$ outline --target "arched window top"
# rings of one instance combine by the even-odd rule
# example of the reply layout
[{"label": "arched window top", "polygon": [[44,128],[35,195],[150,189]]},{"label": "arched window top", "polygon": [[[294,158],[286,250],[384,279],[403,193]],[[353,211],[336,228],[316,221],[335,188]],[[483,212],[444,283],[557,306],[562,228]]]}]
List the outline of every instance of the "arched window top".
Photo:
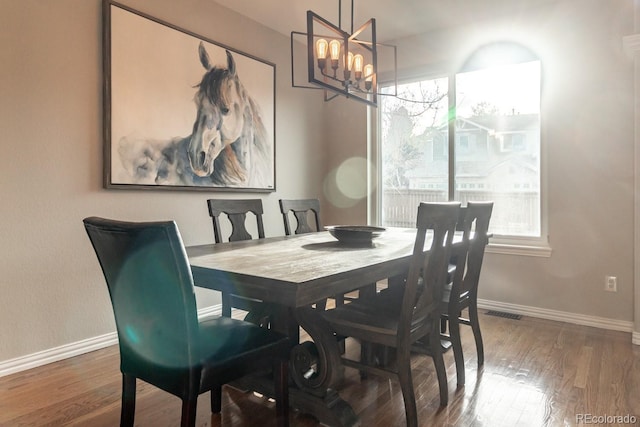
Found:
[{"label": "arched window top", "polygon": [[495,41],[481,46],[474,51],[464,62],[458,72],[466,72],[478,70],[498,65],[515,64],[541,60],[534,52],[525,46],[519,43],[511,41]]}]

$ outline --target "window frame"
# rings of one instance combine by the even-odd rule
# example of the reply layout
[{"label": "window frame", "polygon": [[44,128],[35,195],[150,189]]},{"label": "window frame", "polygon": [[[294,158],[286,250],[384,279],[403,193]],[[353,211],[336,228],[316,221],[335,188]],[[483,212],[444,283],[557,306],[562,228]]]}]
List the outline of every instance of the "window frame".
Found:
[{"label": "window frame", "polygon": [[[549,242],[547,204],[548,195],[547,150],[547,141],[545,128],[544,89],[544,65],[541,59],[536,56],[535,60],[540,61],[541,76],[540,81],[540,219],[540,236],[493,235],[487,248],[487,253],[492,253],[523,256],[550,257],[552,252]],[[369,178],[370,194],[367,212],[368,222],[372,224],[381,225],[381,202],[382,176],[377,172],[382,170],[381,147],[381,136],[379,130],[381,119],[381,109],[368,107],[368,138]],[[445,66],[424,69],[409,73],[397,79],[397,84],[403,84],[423,80],[442,78],[447,78],[449,85],[448,89],[449,107],[450,111],[455,111],[456,102],[455,95],[455,79],[457,74],[467,71],[461,68],[455,69]],[[455,125],[456,116],[449,119],[449,177],[454,173],[455,146],[456,142]],[[381,78],[379,82],[380,87],[395,85],[396,81]],[[449,200],[454,194],[455,179],[449,179]]]}]

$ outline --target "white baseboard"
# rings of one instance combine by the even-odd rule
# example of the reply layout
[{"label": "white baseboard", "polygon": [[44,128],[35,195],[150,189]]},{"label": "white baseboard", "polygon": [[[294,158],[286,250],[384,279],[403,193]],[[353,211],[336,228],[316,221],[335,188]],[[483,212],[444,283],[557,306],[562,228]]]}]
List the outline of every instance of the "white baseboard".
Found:
[{"label": "white baseboard", "polygon": [[[604,329],[631,332],[633,344],[640,345],[640,332],[633,331],[633,322],[625,321],[545,309],[535,307],[478,299],[478,306],[483,309],[494,310],[557,321]],[[93,351],[117,344],[117,337],[116,332],[106,334],[21,357],[0,362],[0,377],[5,376]],[[221,315],[221,305],[215,305],[198,310],[198,318],[202,320]]]},{"label": "white baseboard", "polygon": [[[586,315],[559,311],[521,305],[478,299],[478,308],[493,310],[539,318],[598,328],[603,329],[627,332],[633,332],[633,322]],[[638,333],[637,343],[634,336],[634,344],[640,344],[640,333]]]},{"label": "white baseboard", "polygon": [[214,317],[218,317],[222,315],[222,306],[221,304],[218,304],[211,306],[198,310],[198,317],[200,321],[206,320],[211,318]]},{"label": "white baseboard", "polygon": [[115,332],[110,333],[54,348],[31,354],[21,357],[5,361],[0,363],[0,377],[37,367],[65,359],[117,344],[117,336]]},{"label": "white baseboard", "polygon": [[[69,358],[117,344],[117,336],[116,332],[111,332],[100,336],[94,337],[58,347],[16,358],[0,362],[0,377],[30,369]],[[198,316],[200,320],[205,320],[212,317],[221,315],[221,305],[215,305],[198,310]]]}]

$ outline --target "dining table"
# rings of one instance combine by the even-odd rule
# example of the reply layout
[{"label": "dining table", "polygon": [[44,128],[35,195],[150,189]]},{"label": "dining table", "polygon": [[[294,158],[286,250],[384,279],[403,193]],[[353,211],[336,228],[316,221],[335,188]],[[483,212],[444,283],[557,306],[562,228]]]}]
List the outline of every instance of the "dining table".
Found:
[{"label": "dining table", "polygon": [[[232,242],[190,246],[186,248],[196,286],[234,294],[262,301],[272,314],[270,327],[288,335],[294,344],[291,352],[290,375],[293,381],[290,391],[290,404],[300,412],[313,414],[321,423],[332,426],[359,426],[359,419],[350,405],[339,396],[337,389],[343,376],[343,368],[339,358],[344,348],[323,319],[324,301],[336,295],[344,294],[386,279],[401,278],[407,273],[416,235],[416,229],[390,227],[369,242],[352,245],[340,242],[326,231]],[[253,377],[243,382],[241,387],[269,395],[274,385],[267,380]],[[300,343],[300,328],[304,329],[313,340]],[[431,244],[428,238],[425,247]]]}]

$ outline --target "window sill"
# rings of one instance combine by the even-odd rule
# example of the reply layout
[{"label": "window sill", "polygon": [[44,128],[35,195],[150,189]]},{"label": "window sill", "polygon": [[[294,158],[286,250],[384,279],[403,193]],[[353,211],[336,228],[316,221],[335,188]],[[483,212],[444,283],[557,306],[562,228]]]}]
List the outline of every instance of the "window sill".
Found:
[{"label": "window sill", "polygon": [[542,257],[549,258],[552,252],[552,248],[546,244],[542,245],[534,245],[506,243],[492,243],[490,242],[486,249],[486,253],[491,253],[507,255]]}]

